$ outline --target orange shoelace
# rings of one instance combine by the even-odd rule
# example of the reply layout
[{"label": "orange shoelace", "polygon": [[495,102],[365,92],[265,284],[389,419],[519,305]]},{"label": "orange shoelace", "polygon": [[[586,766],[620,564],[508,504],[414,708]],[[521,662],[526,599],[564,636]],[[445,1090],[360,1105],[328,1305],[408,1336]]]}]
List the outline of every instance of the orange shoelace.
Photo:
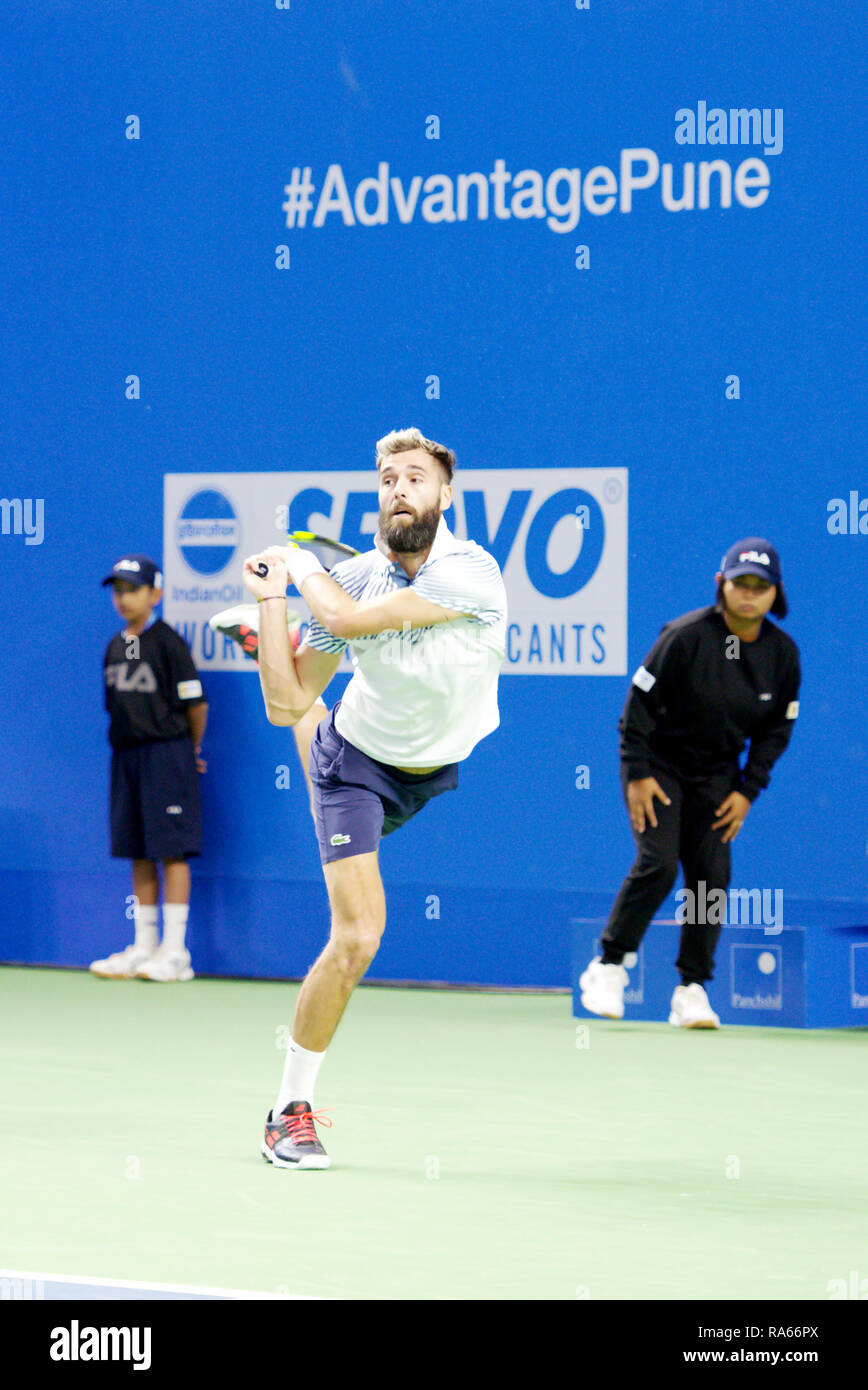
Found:
[{"label": "orange shoelace", "polygon": [[282,1117],[287,1126],[288,1136],[294,1144],[317,1142],[317,1137],[314,1127],[314,1121],[328,1127],[332,1127],[332,1120],[328,1118],[326,1109],[317,1111],[303,1112],[293,1116],[286,1116]]}]

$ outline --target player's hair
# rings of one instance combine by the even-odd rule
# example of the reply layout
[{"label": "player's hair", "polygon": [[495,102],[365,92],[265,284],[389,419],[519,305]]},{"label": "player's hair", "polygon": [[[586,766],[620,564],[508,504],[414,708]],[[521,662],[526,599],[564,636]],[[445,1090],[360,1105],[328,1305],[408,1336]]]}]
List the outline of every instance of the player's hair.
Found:
[{"label": "player's hair", "polygon": [[451,483],[454,469],[458,466],[455,453],[445,446],[425,437],[417,427],[410,427],[400,430],[394,430],[376,442],[376,465],[378,472],[384,459],[394,454],[415,449],[423,449],[438,461],[446,475],[447,481]]},{"label": "player's hair", "polygon": [[[785,618],[788,612],[788,605],[783,587],[780,583],[776,589],[776,596],[770,612],[775,617],[781,619]],[[724,607],[723,586],[725,581],[721,579],[717,586],[715,606],[722,611]]]}]

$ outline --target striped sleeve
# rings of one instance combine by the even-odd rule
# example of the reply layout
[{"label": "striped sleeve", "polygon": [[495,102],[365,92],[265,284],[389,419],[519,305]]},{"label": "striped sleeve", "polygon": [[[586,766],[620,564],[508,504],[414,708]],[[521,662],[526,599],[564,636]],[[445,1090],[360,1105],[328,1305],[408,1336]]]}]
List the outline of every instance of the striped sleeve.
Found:
[{"label": "striped sleeve", "polygon": [[311,617],[309,625],[303,641],[302,647],[310,647],[325,653],[340,654],[347,645],[346,639],[336,637],[321,625],[315,618]]},{"label": "striped sleeve", "polygon": [[[329,571],[330,577],[355,600],[359,599],[365,588],[369,577],[369,567],[366,557],[355,557],[350,560],[340,562]],[[329,631],[312,615],[303,645],[326,653],[341,654],[348,644],[346,639],[336,637]]]},{"label": "striped sleeve", "polygon": [[476,546],[471,550],[448,554],[439,558],[417,575],[411,587],[422,597],[439,606],[469,615],[484,625],[494,624],[503,618],[506,612],[506,595],[500,570],[495,560],[480,547]]}]

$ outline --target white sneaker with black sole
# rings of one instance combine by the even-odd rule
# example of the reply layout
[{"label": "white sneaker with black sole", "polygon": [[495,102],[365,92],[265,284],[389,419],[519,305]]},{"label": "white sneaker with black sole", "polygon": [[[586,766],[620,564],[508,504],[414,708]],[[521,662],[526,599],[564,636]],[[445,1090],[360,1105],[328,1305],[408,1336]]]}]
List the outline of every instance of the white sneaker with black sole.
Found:
[{"label": "white sneaker with black sole", "polygon": [[612,964],[603,964],[600,957],[595,957],[580,977],[581,1001],[582,1005],[587,1011],[605,1017],[620,1019],[624,1016],[624,991],[629,981],[627,972],[622,965]]},{"label": "white sneaker with black sole", "polygon": [[669,1021],[673,1026],[696,1029],[716,1029],[720,1027],[720,1018],[712,1009],[705,990],[701,984],[693,983],[687,986],[680,985],[675,988],[671,1001]]}]

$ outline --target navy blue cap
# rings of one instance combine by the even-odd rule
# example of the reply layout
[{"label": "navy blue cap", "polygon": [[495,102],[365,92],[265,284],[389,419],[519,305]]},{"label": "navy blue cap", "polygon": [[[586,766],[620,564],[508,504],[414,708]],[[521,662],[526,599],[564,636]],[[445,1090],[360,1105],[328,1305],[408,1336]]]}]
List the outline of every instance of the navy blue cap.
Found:
[{"label": "navy blue cap", "polygon": [[148,557],[141,555],[125,555],[116,562],[110,574],[102,580],[103,587],[117,580],[126,581],[138,587],[145,585],[162,589],[163,577],[156,563]]},{"label": "navy blue cap", "polygon": [[753,574],[765,579],[768,583],[777,586],[781,585],[781,568],[778,553],[765,538],[749,537],[737,542],[728,549],[721,562],[721,570],[724,580],[730,580],[744,574]]}]

